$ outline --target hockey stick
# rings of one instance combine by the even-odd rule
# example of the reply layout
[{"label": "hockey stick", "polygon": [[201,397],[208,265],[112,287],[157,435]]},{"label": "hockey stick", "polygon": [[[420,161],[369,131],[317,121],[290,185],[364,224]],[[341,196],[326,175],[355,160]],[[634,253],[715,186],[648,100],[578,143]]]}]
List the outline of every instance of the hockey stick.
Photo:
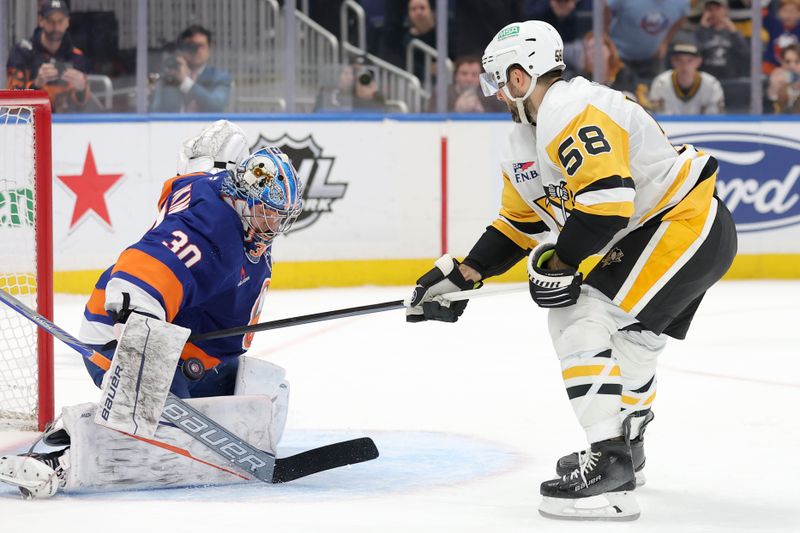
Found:
[{"label": "hockey stick", "polygon": [[[397,300],[363,306],[354,307],[305,315],[216,331],[206,333],[192,334],[189,338],[189,342],[195,342],[264,331],[317,322],[362,315],[405,308],[404,300]],[[528,289],[528,282],[492,286],[492,287],[447,293],[437,297],[452,302],[520,291]]]},{"label": "hockey stick", "polygon": [[[162,415],[180,429],[216,453],[242,472],[267,483],[280,483],[332,468],[365,461],[378,457],[378,451],[371,439],[364,438],[336,443],[282,459],[277,459],[273,454],[255,447],[215,422],[173,394],[169,392]],[[85,357],[102,356],[4,290],[0,289],[0,300]]]}]

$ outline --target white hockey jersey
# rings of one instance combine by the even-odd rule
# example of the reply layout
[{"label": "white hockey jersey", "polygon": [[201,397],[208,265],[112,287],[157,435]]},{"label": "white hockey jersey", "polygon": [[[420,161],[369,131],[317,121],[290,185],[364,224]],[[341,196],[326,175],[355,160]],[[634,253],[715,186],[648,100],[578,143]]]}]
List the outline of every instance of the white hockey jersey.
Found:
[{"label": "white hockey jersey", "polygon": [[658,113],[669,114],[693,115],[704,114],[721,114],[725,109],[724,94],[721,84],[716,78],[706,72],[697,72],[693,85],[686,91],[682,90],[677,81],[677,76],[674,70],[668,70],[655,77],[651,85],[649,99]]},{"label": "white hockey jersey", "polygon": [[[673,220],[695,216],[709,208],[714,190],[716,164],[713,159],[687,145],[676,151],[655,120],[639,105],[618,92],[576,76],[571,82],[558,81],[549,88],[538,111],[537,126],[517,125],[511,133],[507,152],[501,161],[504,183],[502,209],[492,225],[521,247],[530,248],[540,241],[547,239],[549,230],[558,233],[557,252],[566,263],[577,265],[588,256],[606,251],[628,233],[655,218],[667,215]],[[681,202],[681,209],[672,209]]]}]

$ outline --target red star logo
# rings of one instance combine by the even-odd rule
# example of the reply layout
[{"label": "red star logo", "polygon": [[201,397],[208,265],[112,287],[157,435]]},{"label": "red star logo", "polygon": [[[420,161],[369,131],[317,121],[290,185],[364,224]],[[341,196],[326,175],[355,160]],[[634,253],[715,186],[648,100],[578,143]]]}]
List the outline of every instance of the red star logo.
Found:
[{"label": "red star logo", "polygon": [[124,174],[99,174],[97,170],[91,144],[89,144],[81,175],[59,175],[58,178],[77,196],[70,226],[71,230],[81,218],[90,211],[93,211],[111,227],[111,223],[105,199],[105,194]]}]

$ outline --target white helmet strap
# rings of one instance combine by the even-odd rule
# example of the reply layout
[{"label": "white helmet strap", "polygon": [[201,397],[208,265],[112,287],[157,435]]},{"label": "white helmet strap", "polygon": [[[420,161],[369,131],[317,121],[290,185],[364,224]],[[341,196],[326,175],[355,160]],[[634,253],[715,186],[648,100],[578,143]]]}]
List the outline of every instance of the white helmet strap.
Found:
[{"label": "white helmet strap", "polygon": [[525,100],[530,96],[535,88],[537,79],[536,77],[531,77],[531,82],[529,88],[523,96],[519,97],[513,97],[510,93],[507,82],[503,87],[502,90],[505,96],[508,100],[513,101],[516,105],[519,117],[523,124],[531,124],[525,111],[524,104]]}]

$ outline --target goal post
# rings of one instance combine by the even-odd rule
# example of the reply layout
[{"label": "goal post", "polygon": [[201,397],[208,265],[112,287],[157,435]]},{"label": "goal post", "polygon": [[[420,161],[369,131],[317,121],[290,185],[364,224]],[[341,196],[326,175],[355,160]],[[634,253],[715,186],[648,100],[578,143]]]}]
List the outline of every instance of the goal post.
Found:
[{"label": "goal post", "polygon": [[[0,213],[0,288],[15,296],[49,319],[53,319],[52,250],[51,106],[47,93],[43,91],[20,90],[16,91],[0,91]],[[53,338],[7,306],[0,305],[0,416],[0,427],[25,430],[42,429],[54,418]]]}]

